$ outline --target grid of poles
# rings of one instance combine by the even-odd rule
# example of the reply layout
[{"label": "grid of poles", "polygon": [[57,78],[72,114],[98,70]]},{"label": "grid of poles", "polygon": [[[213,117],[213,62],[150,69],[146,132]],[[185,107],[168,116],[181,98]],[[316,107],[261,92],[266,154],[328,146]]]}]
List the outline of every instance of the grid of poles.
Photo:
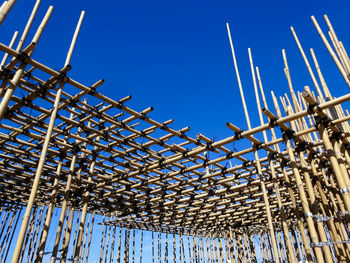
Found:
[{"label": "grid of poles", "polygon": [[[87,86],[69,77],[70,62],[85,12],[81,13],[62,69],[57,71],[34,59],[33,54],[54,8],[50,5],[36,30],[32,25],[41,1],[37,0],[21,36],[16,31],[8,45],[0,43],[0,50],[4,52],[0,73],[0,218],[0,261],[25,262],[42,262],[45,256],[49,255],[51,262],[88,262],[93,235],[97,230],[101,238],[100,251],[92,251],[99,256],[99,262],[143,262],[144,233],[152,231],[152,262],[294,262],[350,262],[349,220],[350,202],[350,140],[349,113],[342,105],[350,99],[350,93],[334,99],[323,76],[314,51],[310,50],[311,59],[306,55],[294,29],[291,30],[312,80],[313,87],[305,86],[303,91],[294,91],[285,49],[282,54],[289,92],[278,99],[271,90],[272,105],[268,105],[258,67],[254,64],[251,49],[248,52],[260,126],[252,127],[240,77],[229,26],[227,30],[247,127],[246,131],[229,122],[225,125],[232,130],[232,136],[216,142],[199,133],[194,139],[187,134],[189,127],[178,130],[169,127],[173,120],[159,122],[149,117],[152,107],[137,112],[125,105],[132,97],[114,100],[97,91],[103,80]],[[328,51],[346,83],[350,87],[350,60],[328,17],[324,16],[328,30],[328,39],[313,16],[312,21]],[[16,1],[4,1],[0,9],[0,25]],[[47,241],[50,231],[55,233],[52,243]],[[31,41],[26,38],[32,29],[35,33]],[[98,225],[94,218],[104,218]]]}]

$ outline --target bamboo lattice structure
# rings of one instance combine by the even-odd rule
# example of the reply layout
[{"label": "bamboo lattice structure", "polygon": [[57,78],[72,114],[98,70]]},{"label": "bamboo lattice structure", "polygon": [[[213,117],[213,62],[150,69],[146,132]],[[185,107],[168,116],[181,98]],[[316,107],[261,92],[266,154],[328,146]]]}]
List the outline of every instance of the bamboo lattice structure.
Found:
[{"label": "bamboo lattice structure", "polygon": [[[16,46],[19,33],[15,33],[9,45],[0,44],[0,49],[4,54],[1,64],[0,107],[0,243],[0,261],[25,262],[42,262],[47,255],[54,262],[87,262],[92,252],[99,255],[99,262],[143,262],[145,231],[152,231],[152,262],[202,262],[300,262],[350,262],[349,218],[350,204],[350,140],[349,113],[343,106],[350,98],[350,94],[335,98],[331,95],[313,50],[309,61],[293,28],[292,32],[312,80],[312,88],[305,86],[303,91],[294,91],[286,53],[283,49],[284,72],[288,82],[289,94],[278,99],[271,91],[273,105],[267,104],[259,69],[253,62],[252,51],[248,51],[260,125],[252,128],[240,78],[229,26],[227,27],[234,65],[248,129],[244,130],[231,123],[226,124],[233,136],[215,142],[200,133],[194,138],[187,135],[188,127],[178,130],[171,128],[172,120],[159,122],[150,118],[151,107],[139,112],[127,106],[130,96],[115,101],[97,90],[104,80],[87,86],[69,77],[70,61],[84,16],[82,11],[64,64],[59,72],[35,60],[33,54],[53,10],[50,5],[32,40],[26,39],[41,2],[37,0],[24,31]],[[350,87],[350,59],[326,15],[325,20],[329,30],[327,38],[313,16],[312,20],[325,45],[346,83]],[[8,0],[0,7],[0,24],[4,21],[15,1]],[[100,247],[91,252],[92,236],[97,231],[101,238]],[[232,145],[238,141],[246,141],[248,146],[238,150]],[[47,240],[53,231],[53,240]],[[94,218],[99,218],[101,225]]]}]

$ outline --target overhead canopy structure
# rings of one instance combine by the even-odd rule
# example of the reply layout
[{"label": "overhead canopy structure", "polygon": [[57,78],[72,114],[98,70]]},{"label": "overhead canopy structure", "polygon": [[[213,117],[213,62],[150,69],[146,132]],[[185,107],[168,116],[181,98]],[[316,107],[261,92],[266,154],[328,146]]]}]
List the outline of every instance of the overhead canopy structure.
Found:
[{"label": "overhead canopy structure", "polygon": [[[97,91],[103,80],[89,86],[69,77],[69,63],[84,15],[80,17],[65,63],[59,72],[39,62],[32,56],[52,11],[50,6],[31,42],[27,46],[23,45],[41,1],[37,1],[26,28],[16,48],[17,32],[9,45],[0,44],[4,57],[1,63],[0,110],[0,193],[3,217],[2,228],[14,233],[17,229],[13,222],[20,217],[20,207],[26,208],[13,252],[12,263],[23,259],[25,251],[39,262],[45,254],[50,254],[53,261],[68,258],[67,251],[74,251],[73,260],[88,260],[81,247],[86,246],[91,214],[104,216],[104,227],[117,227],[174,234],[174,248],[176,235],[190,235],[198,238],[193,244],[194,249],[205,250],[199,239],[205,236],[208,260],[210,238],[228,240],[225,257],[221,250],[216,259],[241,262],[245,245],[246,256],[255,257],[258,242],[265,242],[263,246],[264,256],[276,262],[287,260],[294,263],[297,259],[321,262],[348,262],[350,254],[348,233],[350,200],[349,160],[349,113],[342,108],[342,103],[350,100],[350,93],[338,98],[333,98],[322,75],[315,54],[311,52],[316,71],[311,66],[293,29],[293,33],[314,82],[316,94],[307,87],[301,92],[293,92],[286,56],[284,52],[285,71],[291,95],[280,98],[280,104],[272,92],[273,106],[267,105],[258,69],[254,64],[249,50],[252,74],[261,125],[253,128],[250,124],[229,29],[228,30],[237,77],[249,129],[245,131],[231,123],[226,124],[232,131],[232,136],[219,141],[213,141],[200,134],[193,138],[187,135],[188,127],[178,130],[171,128],[172,120],[158,122],[148,116],[152,107],[139,112],[127,107],[128,96],[117,101]],[[350,62],[342,44],[337,38],[327,17],[325,17],[330,30],[332,48],[313,17],[316,28],[349,87]],[[47,248],[46,241],[55,207],[60,209],[60,220],[56,230],[56,240],[52,248]],[[70,241],[75,210],[78,214],[73,248]],[[0,18],[5,18],[12,1],[2,6]],[[249,142],[246,148],[236,149],[233,143],[244,140]],[[28,233],[36,234],[36,238],[26,247]],[[43,222],[34,227],[35,217]],[[3,219],[7,216],[12,216],[12,223]],[[8,238],[0,233],[2,242]],[[186,261],[184,251],[179,254]],[[63,233],[66,239],[60,244]],[[6,241],[8,248],[12,244]]]}]

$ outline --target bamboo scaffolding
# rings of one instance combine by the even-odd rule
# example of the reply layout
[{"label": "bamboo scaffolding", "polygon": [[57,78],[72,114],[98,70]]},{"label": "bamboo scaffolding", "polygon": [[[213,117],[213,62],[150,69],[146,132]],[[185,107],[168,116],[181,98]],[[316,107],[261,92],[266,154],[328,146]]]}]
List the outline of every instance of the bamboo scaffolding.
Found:
[{"label": "bamboo scaffolding", "polygon": [[[226,126],[235,134],[216,142],[200,133],[194,139],[187,134],[189,127],[177,130],[171,128],[172,119],[162,122],[151,119],[148,115],[154,108],[136,111],[125,105],[132,98],[128,96],[117,101],[97,91],[103,80],[87,86],[69,77],[70,62],[85,13],[81,13],[63,68],[57,71],[35,60],[33,55],[54,8],[49,7],[28,46],[24,46],[39,8],[41,1],[37,0],[16,47],[17,31],[13,36],[8,46],[0,43],[0,50],[4,52],[0,72],[0,201],[0,261],[6,260],[11,246],[15,246],[11,262],[43,262],[48,255],[50,260],[88,262],[92,240],[100,243],[99,262],[113,262],[115,253],[117,262],[137,261],[137,251],[140,247],[139,262],[145,258],[144,231],[152,231],[152,262],[158,261],[203,262],[255,262],[261,254],[265,262],[305,262],[348,262],[350,258],[349,217],[350,205],[350,139],[349,114],[344,106],[350,99],[350,93],[334,99],[323,75],[314,51],[310,49],[314,70],[293,27],[292,32],[315,89],[294,90],[291,69],[288,63],[286,52],[282,50],[283,65],[289,92],[280,97],[280,104],[272,90],[273,107],[268,106],[259,69],[254,63],[250,48],[248,54],[260,126],[253,127],[249,115],[232,40],[230,28],[226,25],[247,128],[243,130],[229,121]],[[346,83],[349,87],[350,60],[329,19],[324,16],[329,33],[324,35],[314,16],[311,20]],[[0,7],[0,25],[4,20],[15,1],[7,1]],[[237,150],[233,144],[238,141],[249,142],[250,146]],[[53,245],[47,240],[51,232],[55,236]],[[93,240],[93,234],[99,231],[100,242]],[[102,231],[94,227],[102,218]],[[26,207],[19,228],[18,224],[24,206]],[[58,219],[58,227],[52,222]]]}]

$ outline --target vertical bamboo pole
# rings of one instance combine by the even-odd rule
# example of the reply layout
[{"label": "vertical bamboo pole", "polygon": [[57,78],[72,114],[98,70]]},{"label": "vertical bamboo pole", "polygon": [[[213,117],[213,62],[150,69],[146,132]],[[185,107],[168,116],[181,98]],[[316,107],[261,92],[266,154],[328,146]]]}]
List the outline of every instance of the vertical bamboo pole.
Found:
[{"label": "vertical bamboo pole", "polygon": [[[286,169],[283,165],[282,170],[282,171],[284,178],[284,179],[287,183],[287,189],[292,202],[293,206],[294,207],[297,220],[297,223],[301,233],[305,246],[307,257],[308,262],[312,262],[312,257],[311,253],[312,253],[311,249],[308,244],[303,223],[301,220],[301,216],[299,211],[299,207],[297,205],[296,198],[293,191],[290,186],[291,181],[288,175],[287,174]],[[272,90],[271,93],[273,102],[276,112],[278,118],[282,117],[281,113],[277,100]]]},{"label": "vertical bamboo pole", "polygon": [[86,258],[86,262],[88,262],[90,247],[92,236],[93,229],[94,225],[95,216],[95,212],[94,210],[92,220],[90,228],[89,239],[87,247]]},{"label": "vertical bamboo pole", "polygon": [[18,0],[8,0],[7,2],[6,0],[6,4],[2,9],[1,7],[0,14],[0,25],[1,25],[16,2]]},{"label": "vertical bamboo pole", "polygon": [[135,229],[133,229],[133,236],[132,247],[133,245],[132,252],[132,263],[134,263],[135,257]]},{"label": "vertical bamboo pole", "polygon": [[297,36],[295,31],[293,27],[290,27],[291,30],[298,47],[305,63],[309,73],[315,86],[317,92],[320,97],[323,98],[323,95],[316,79],[311,67],[303,49]]},{"label": "vertical bamboo pole", "polygon": [[105,223],[106,221],[105,217],[106,217],[105,213],[103,216],[102,225],[101,237],[100,248],[99,259],[99,263],[102,263],[103,252],[104,250],[105,238],[108,227]]},{"label": "vertical bamboo pole", "polygon": [[[3,98],[0,103],[0,120],[3,119],[9,103],[15,90],[18,83],[24,73],[25,68],[27,64],[23,61],[22,61],[19,67],[10,82],[10,84],[5,93]],[[35,35],[34,36],[32,43],[33,43],[32,48],[32,49],[28,51],[28,56],[32,55],[33,50],[35,47],[35,45],[39,39],[52,13],[54,8],[50,6]]]},{"label": "vertical bamboo pole", "polygon": [[[63,237],[63,242],[60,255],[61,255],[61,263],[65,263],[65,259],[66,261],[69,246],[71,233],[74,217],[76,213],[75,214],[75,210],[74,206],[71,210],[70,208],[69,220],[67,220],[66,227]],[[70,192],[70,188],[68,191]]]},{"label": "vertical bamboo pole", "polygon": [[302,261],[302,258],[298,247],[297,240],[296,238],[294,229],[292,229],[290,233],[291,237],[291,238],[293,241],[294,249],[296,257],[298,261]]},{"label": "vertical bamboo pole", "polygon": [[230,226],[229,231],[229,237],[230,253],[230,257],[231,263],[235,263],[235,255],[234,246],[233,239],[232,230]]},{"label": "vertical bamboo pole", "polygon": [[238,258],[237,262],[243,262],[243,254],[244,254],[242,242],[242,235],[240,235],[237,233],[235,233],[235,238],[237,246]]},{"label": "vertical bamboo pole", "polygon": [[27,262],[31,262],[33,261],[32,258],[35,253],[36,247],[37,238],[39,233],[40,227],[42,220],[43,213],[44,211],[45,205],[41,205],[43,206],[39,207],[39,215],[36,223],[36,227],[33,235],[31,239],[31,243],[30,248],[32,249],[28,250],[28,252],[30,251],[27,256]]},{"label": "vertical bamboo pole", "polygon": [[[115,241],[116,233],[116,226],[114,226],[112,236],[111,247],[111,251],[109,259],[109,262],[113,262],[114,256]],[[141,259],[142,257],[142,238],[141,240]],[[141,260],[140,262],[142,262]],[[143,239],[143,236],[142,237]]]},{"label": "vertical bamboo pole", "polygon": [[104,260],[105,258],[104,262],[106,263],[108,258],[109,247],[111,232],[112,227],[109,223],[109,228],[107,236],[107,240],[106,244],[105,255]]},{"label": "vertical bamboo pole", "polygon": [[197,247],[196,239],[196,235],[194,234],[193,233],[192,239],[193,243],[192,241],[193,245],[193,258],[194,262],[198,262]]},{"label": "vertical bamboo pole", "polygon": [[220,253],[221,263],[224,263],[224,248],[225,246],[223,242],[224,239],[223,238],[221,234],[220,236],[220,241],[222,242],[219,242],[219,249]]},{"label": "vertical bamboo pole", "polygon": [[[345,182],[344,177],[348,177],[348,174],[343,174],[338,162],[335,151],[329,138],[328,132],[322,123],[320,123],[317,127],[319,133],[321,138],[322,138],[324,147],[328,154],[329,159],[333,170],[339,187],[342,194],[343,199],[345,206],[348,211],[350,211],[350,192]],[[302,94],[305,99],[306,99],[308,103],[312,102],[311,99],[308,87],[305,87],[305,89]]]},{"label": "vertical bamboo pole", "polygon": [[[117,251],[118,249],[117,259],[117,263],[120,263],[121,261],[121,247],[122,233],[122,229],[120,225],[119,230],[119,234],[118,247]],[[154,241],[153,238],[153,231],[152,233],[152,245]],[[153,249],[153,246],[152,247]]]},{"label": "vertical bamboo pole", "polygon": [[265,262],[267,258],[267,252],[265,240],[264,236],[264,232],[261,231],[260,233],[261,239],[262,252],[264,253],[262,253],[263,257],[263,261]]},{"label": "vertical bamboo pole", "polygon": [[152,229],[152,263],[156,262],[155,261],[155,254],[154,253],[155,249],[153,248],[155,248],[154,245],[155,241],[154,243],[154,232]]},{"label": "vertical bamboo pole", "polygon": [[277,233],[278,241],[280,245],[280,250],[279,248],[280,254],[281,262],[285,262],[286,258],[285,260],[285,256],[284,252],[285,252],[282,240],[280,234],[283,234],[278,231]]},{"label": "vertical bamboo pole", "polygon": [[15,225],[14,225],[10,239],[11,240],[9,240],[4,259],[4,261],[2,261],[3,255],[3,253],[0,258],[0,262],[8,262],[6,261],[7,259],[8,253],[10,249],[11,243],[12,245],[12,240],[17,228],[17,225],[22,211],[22,207],[21,209],[17,209],[18,213]]},{"label": "vertical bamboo pole", "polygon": [[179,246],[179,250],[180,254],[179,252],[180,256],[179,254],[180,263],[184,262],[185,258],[184,249],[183,238],[182,231],[180,231],[179,242],[180,243]]},{"label": "vertical bamboo pole", "polygon": [[[68,230],[66,235],[65,236],[65,241],[62,248],[61,258],[65,259],[66,257],[70,241],[72,225],[73,221],[75,208],[73,206],[71,213],[71,217],[68,223]],[[82,23],[85,13],[85,11],[82,11],[72,39],[72,44],[67,56],[65,64],[67,64],[70,62],[75,43],[79,34]],[[74,156],[71,165],[70,169],[70,173],[67,180],[66,188],[65,193],[66,191],[65,197],[63,201],[62,210],[65,210],[67,206],[67,202],[69,197],[68,194],[70,191],[72,176],[75,170],[74,166],[76,161],[76,156]],[[80,179],[80,177],[81,169],[80,168],[77,174],[77,178]],[[76,152],[72,154],[76,155],[78,153]],[[83,159],[84,155],[82,155]],[[64,263],[63,260],[62,263]]]},{"label": "vertical bamboo pole", "polygon": [[250,249],[251,255],[251,257],[250,257],[253,262],[257,261],[256,253],[255,251],[254,244],[254,240],[253,235],[251,232],[249,235],[249,242],[251,250]]},{"label": "vertical bamboo pole", "polygon": [[218,246],[219,248],[220,262],[223,263],[224,263],[223,247],[222,244],[222,238],[221,234],[220,234],[217,239]]},{"label": "vertical bamboo pole", "polygon": [[226,257],[226,261],[230,260],[231,261],[230,249],[229,240],[228,236],[225,236],[225,247]]},{"label": "vertical bamboo pole", "polygon": [[[10,215],[10,209],[8,212],[6,209],[3,215],[3,218],[1,222],[2,224],[1,223],[0,239],[2,238],[3,233],[6,228],[6,226],[8,219]],[[0,245],[0,251],[1,249],[2,245],[1,247]]]},{"label": "vertical bamboo pole", "polygon": [[210,244],[211,256],[212,262],[216,262],[214,263],[218,262],[216,260],[216,255],[214,249],[214,241],[213,236],[214,235],[210,234]]},{"label": "vertical bamboo pole", "polygon": [[244,258],[245,262],[249,263],[250,261],[249,262],[250,255],[249,242],[247,238],[247,232],[246,234],[247,229],[243,229],[242,237],[242,241],[244,248]]},{"label": "vertical bamboo pole", "polygon": [[[18,30],[17,32],[16,30],[13,36],[9,45],[9,48],[13,48],[14,45],[17,38],[19,34]],[[5,53],[2,60],[0,64],[0,68],[1,67],[5,66],[5,64],[8,58],[9,54],[7,53]],[[1,97],[2,92],[0,89],[0,95]]]},{"label": "vertical bamboo pole", "polygon": [[24,244],[19,260],[19,262],[22,262],[26,249],[28,242],[29,237],[31,236],[34,225],[36,213],[37,211],[37,206],[34,206],[31,216],[31,220],[30,221],[28,230],[26,234],[25,241],[24,239]]},{"label": "vertical bamboo pole", "polygon": [[176,262],[176,242],[175,233],[173,233],[173,261]]},{"label": "vertical bamboo pole", "polygon": [[337,52],[338,56],[341,60],[344,68],[346,70],[347,74],[350,74],[350,63],[348,58],[346,54],[343,50],[337,36],[329,19],[327,15],[324,15],[324,18],[326,22],[329,29],[330,38],[331,37],[333,38],[335,43],[334,47]]},{"label": "vertical bamboo pole", "polygon": [[[258,172],[260,179],[260,185],[262,190],[265,206],[268,222],[269,229],[271,233],[275,233],[274,232],[272,221],[270,208],[265,185],[263,181],[261,166],[258,154],[256,148],[254,151],[254,155],[256,160],[256,164]],[[237,78],[242,102],[246,119],[248,128],[250,131],[251,127],[248,112],[245,101],[243,90],[241,83],[237,64],[233,45],[230,30],[229,25],[230,24],[226,23],[231,49],[232,54]],[[273,249],[275,254],[278,254],[276,241],[274,237],[272,241],[273,243]],[[251,60],[251,56],[250,49],[248,49],[249,54]],[[276,263],[279,263],[279,259],[277,257],[276,259]]]},{"label": "vertical bamboo pole", "polygon": [[[80,253],[82,240],[84,229],[87,211],[89,199],[90,197],[90,192],[87,190],[84,195],[83,199],[83,203],[82,214],[79,226],[79,230],[77,246],[76,246],[74,258],[77,259],[80,257]],[[96,161],[96,157],[93,157],[93,159],[90,166],[89,171],[88,181],[91,182],[92,182],[92,177],[94,172]],[[97,137],[96,141],[99,142],[100,138],[101,137]]]},{"label": "vertical bamboo pole", "polygon": [[[2,241],[1,244],[0,249],[1,255],[1,257],[3,253],[6,248],[6,246],[7,240],[10,235],[11,230],[13,225],[13,223],[15,219],[16,214],[13,211],[12,216],[8,225],[7,226],[5,236],[4,236]],[[10,214],[10,210],[9,213],[7,214]]]},{"label": "vertical bamboo pole", "polygon": [[127,230],[125,239],[124,254],[124,262],[128,263],[129,261],[129,253],[130,237],[130,231],[129,226],[126,230],[126,232]]},{"label": "vertical bamboo pole", "polygon": [[213,239],[213,243],[214,255],[214,260],[215,262],[219,262],[220,256],[218,253],[218,249],[217,242],[218,237],[216,235]]},{"label": "vertical bamboo pole", "polygon": [[[269,160],[269,166],[271,170],[271,173],[277,198],[278,206],[280,213],[281,222],[283,231],[286,237],[287,249],[288,247],[289,262],[295,263],[293,255],[293,251],[291,242],[288,234],[289,232],[285,214],[284,208],[282,204],[280,191],[277,182],[276,171],[275,173],[274,163],[272,157]],[[256,67],[257,77],[262,98],[265,110],[269,108],[268,107],[266,100],[258,67]],[[255,94],[258,108],[260,123],[262,126],[264,123],[262,115],[262,111],[260,105],[260,101],[258,91],[255,83],[254,86]],[[275,140],[276,136],[275,132],[273,128],[270,129],[272,135],[272,139]],[[263,133],[265,143],[267,143],[267,139],[266,132]],[[275,151],[280,152],[279,146],[275,144]],[[252,60],[251,61],[251,67],[253,67]],[[255,79],[254,73],[252,78]]]},{"label": "vertical bamboo pole", "polygon": [[42,0],[37,0],[34,6],[30,16],[28,20],[24,30],[17,46],[16,50],[17,52],[21,51],[25,41],[27,37],[33,22],[40,5],[41,1]]},{"label": "vertical bamboo pole", "polygon": [[[296,182],[298,189],[299,194],[301,201],[302,206],[306,217],[306,221],[309,228],[310,233],[310,237],[313,243],[317,243],[320,241],[319,240],[312,216],[309,216],[311,213],[309,205],[307,199],[306,195],[301,178],[297,164],[291,144],[290,139],[287,138],[285,142],[290,160],[290,166],[292,167]],[[320,247],[315,247],[314,249],[316,257],[318,262],[324,262],[322,251]],[[290,106],[289,109],[288,115],[291,111]],[[294,128],[292,125],[292,130],[296,130]],[[293,125],[293,122],[290,124]]]},{"label": "vertical bamboo pole", "polygon": [[[254,155],[256,162],[256,166],[260,180],[260,184],[261,190],[263,194],[264,201],[266,212],[268,223],[269,230],[272,236],[272,242],[274,254],[277,255],[278,253],[277,247],[276,240],[273,235],[274,231],[271,214],[269,202],[264,181],[263,179],[261,166],[259,156],[256,147],[254,147]],[[250,131],[251,127],[248,111],[246,106],[245,99],[242,86],[240,83],[240,79],[241,78],[237,77],[239,84],[239,88],[242,102],[245,114],[247,125]],[[228,24],[227,25],[227,29],[228,31],[232,54],[233,57],[236,70],[236,75],[239,76],[235,55],[230,32]],[[254,69],[252,66],[252,72],[253,80],[255,88],[256,88],[256,83],[255,78]],[[251,65],[253,65],[252,60],[251,52],[248,48],[249,57]],[[279,260],[276,256],[276,263],[279,263]]]},{"label": "vertical bamboo pole", "polygon": [[321,38],[325,45],[332,58],[337,66],[345,81],[348,86],[350,87],[350,82],[344,69],[330,45],[328,41],[324,35],[315,18],[313,17],[315,16],[311,16],[312,21]]},{"label": "vertical bamboo pole", "polygon": [[161,240],[162,236],[161,238],[161,234],[162,233],[158,232],[158,263],[162,262],[161,261]]},{"label": "vertical bamboo pole", "polygon": [[141,242],[140,247],[140,263],[142,263],[142,259],[143,247],[143,243],[144,233],[145,232],[141,231],[141,239],[140,244]]},{"label": "vertical bamboo pole", "polygon": [[45,250],[45,248],[47,237],[50,227],[53,211],[55,207],[55,201],[58,189],[58,177],[60,176],[63,162],[63,156],[60,156],[60,157],[56,170],[56,175],[52,188],[53,189],[50,196],[50,202],[48,206],[47,207],[47,215],[44,222],[42,234],[40,239],[38,251],[36,259],[36,262],[40,263],[42,260],[43,254]]},{"label": "vertical bamboo pole", "polygon": [[[317,203],[316,202],[316,197],[314,192],[313,189],[312,183],[308,172],[305,172],[309,169],[307,167],[305,158],[302,152],[299,152],[299,154],[297,154],[299,158],[299,165],[303,168],[303,172],[302,172],[305,182],[307,192],[310,199],[311,204]],[[323,222],[319,221],[316,224],[321,242],[328,242],[324,228]],[[325,258],[326,262],[330,262],[329,263],[333,262],[333,260],[330,249],[328,246],[323,246],[322,248]],[[296,124],[293,122],[291,122],[291,128],[296,131]],[[311,215],[306,215],[312,217],[312,213]],[[311,162],[311,166],[313,165]],[[291,112],[291,107],[290,110]]]},{"label": "vertical bamboo pole", "polygon": [[[19,258],[23,243],[24,237],[27,227],[29,219],[31,209],[33,205],[40,180],[41,175],[45,161],[47,152],[55,121],[58,110],[58,107],[61,96],[64,83],[61,82],[55,97],[54,106],[51,114],[50,121],[47,131],[39,162],[33,183],[30,197],[27,204],[27,208],[24,215],[20,231],[12,259],[12,263],[17,263]],[[73,37],[73,39],[69,49],[65,63],[65,68],[70,68],[68,67],[76,41],[76,37]],[[53,7],[50,7],[40,27],[42,29],[41,32],[45,26],[53,10]],[[14,76],[13,82],[16,86],[16,81],[18,81],[22,74],[21,69],[18,74],[16,71],[17,76],[17,80]],[[33,38],[36,40],[40,37],[41,33],[36,37]],[[24,66],[22,70],[24,70]]]},{"label": "vertical bamboo pole", "polygon": [[[56,259],[60,242],[64,220],[66,212],[69,199],[71,183],[72,181],[72,174],[74,173],[75,169],[75,165],[77,157],[77,153],[73,153],[72,160],[71,158],[70,171],[67,180],[65,190],[64,198],[62,203],[60,216],[59,219],[59,223],[57,229],[55,241],[53,250],[51,263],[54,263]],[[74,215],[74,209],[71,209],[71,213],[73,213],[72,218]],[[68,228],[71,222],[67,222]],[[73,117],[71,114],[71,118]]]}]

